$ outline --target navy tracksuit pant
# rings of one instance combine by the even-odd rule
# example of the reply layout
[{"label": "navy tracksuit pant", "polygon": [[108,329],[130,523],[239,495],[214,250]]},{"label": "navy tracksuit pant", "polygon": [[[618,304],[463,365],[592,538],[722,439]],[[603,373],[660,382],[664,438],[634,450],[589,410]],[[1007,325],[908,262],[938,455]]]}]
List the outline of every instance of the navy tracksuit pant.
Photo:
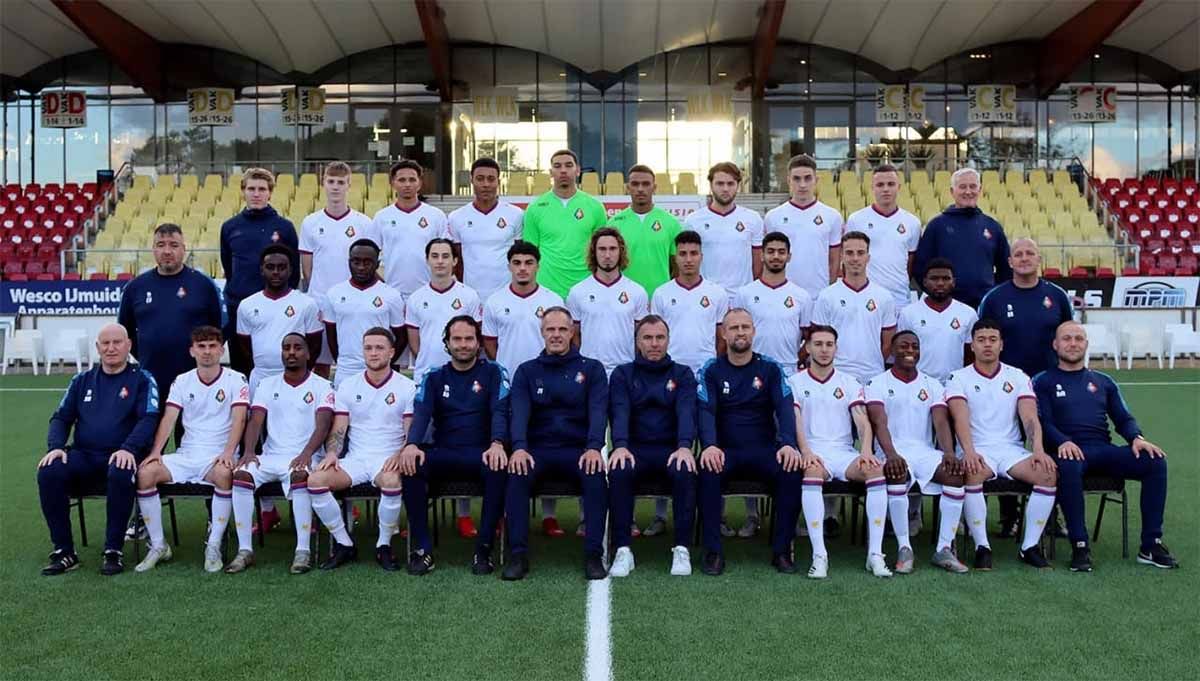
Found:
[{"label": "navy tracksuit pant", "polygon": [[777,554],[786,553],[794,536],[795,528],[801,505],[802,470],[786,473],[776,458],[776,447],[748,450],[725,449],[724,469],[720,474],[701,469],[699,475],[699,504],[701,515],[702,540],[706,552],[722,553],[720,526],[723,502],[722,495],[724,483],[729,480],[748,480],[761,481],[770,484],[775,503],[776,514],[771,542],[773,552]]},{"label": "navy tracksuit pant", "polygon": [[122,550],[127,522],[131,514],[135,497],[134,470],[122,470],[108,463],[111,452],[88,452],[76,449],[67,450],[67,461],[57,460],[45,467],[38,469],[37,477],[41,506],[55,549],[73,553],[74,549],[70,518],[70,497],[105,490],[107,498],[106,550]]},{"label": "navy tracksuit pant", "polygon": [[1083,477],[1088,471],[1141,482],[1140,504],[1142,525],[1141,546],[1145,548],[1161,537],[1167,487],[1167,464],[1164,458],[1152,458],[1144,454],[1135,459],[1131,447],[1098,442],[1093,443],[1077,442],[1085,457],[1084,461],[1057,459],[1059,477],[1057,497],[1065,518],[1071,543],[1089,540],[1084,510]]},{"label": "navy tracksuit pant", "polygon": [[635,455],[636,467],[610,468],[608,474],[610,508],[614,548],[629,546],[631,539],[631,526],[633,521],[635,494],[640,485],[669,480],[672,492],[674,523],[674,546],[690,546],[694,518],[696,498],[696,475],[675,463],[668,469],[667,460],[676,447],[630,443],[628,449]]},{"label": "navy tracksuit pant", "polygon": [[542,448],[530,447],[529,452],[535,463],[532,472],[524,475],[508,474],[505,501],[505,510],[511,554],[517,555],[528,553],[529,518],[529,502],[534,487],[538,481],[549,479],[577,479],[582,489],[582,497],[585,520],[585,552],[589,554],[600,554],[603,550],[603,539],[608,512],[608,485],[603,471],[587,474],[577,465],[585,448]]},{"label": "navy tracksuit pant", "polygon": [[417,468],[416,475],[403,477],[402,494],[409,521],[412,541],[415,548],[429,553],[433,549],[429,531],[428,510],[429,484],[438,481],[464,481],[481,480],[484,486],[481,523],[476,541],[476,552],[489,549],[492,543],[504,505],[505,483],[507,474],[504,470],[493,471],[482,462],[482,448],[449,449],[431,448],[426,450],[426,460]]}]

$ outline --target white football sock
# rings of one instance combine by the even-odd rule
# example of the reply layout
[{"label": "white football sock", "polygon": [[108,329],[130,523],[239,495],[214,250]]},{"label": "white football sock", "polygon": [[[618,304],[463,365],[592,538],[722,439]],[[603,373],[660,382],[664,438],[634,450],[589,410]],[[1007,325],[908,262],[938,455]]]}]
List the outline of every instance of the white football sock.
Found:
[{"label": "white football sock", "polygon": [[344,524],[340,507],[328,488],[310,488],[309,493],[312,508],[314,512],[326,526],[335,541],[344,546],[351,546],[353,542],[348,533]]},{"label": "white football sock", "polygon": [[897,540],[898,548],[907,548],[911,550],[909,520],[909,498],[907,493],[908,485],[904,484],[892,485],[886,485],[887,497],[888,515],[891,521]]},{"label": "white football sock", "polygon": [[[233,510],[235,525],[240,551],[253,551],[252,528],[254,509],[254,490],[253,483],[246,482],[239,480],[233,480]],[[264,532],[267,528],[260,528]]]},{"label": "white football sock", "polygon": [[982,485],[965,486],[965,499],[963,503],[963,514],[972,537],[977,547],[990,547],[987,536],[986,522],[987,518],[987,509],[986,500],[982,492]]},{"label": "white football sock", "polygon": [[310,551],[310,546],[313,511],[311,500],[306,483],[294,483],[291,490],[293,514],[293,520],[296,527],[297,541],[296,551]]},{"label": "white football sock", "polygon": [[868,523],[868,554],[883,554],[882,543],[888,508],[888,501],[885,484],[885,478],[879,477],[866,481],[866,488],[865,511]]},{"label": "white football sock", "polygon": [[401,489],[397,488],[380,488],[381,495],[378,508],[379,526],[379,535],[376,547],[390,546],[392,536],[397,531],[399,518],[402,507]]},{"label": "white football sock", "polygon": [[822,491],[824,482],[818,478],[804,478],[801,497],[803,514],[808,528],[808,534],[812,548],[813,556],[826,555],[826,551],[823,533],[823,525],[825,508]]},{"label": "white football sock", "polygon": [[1056,487],[1050,487],[1034,486],[1026,505],[1025,514],[1025,523],[1021,550],[1026,550],[1038,544],[1041,536],[1054,505],[1056,491]]},{"label": "white football sock", "polygon": [[157,488],[146,491],[138,491],[137,496],[138,506],[148,533],[148,543],[151,548],[162,547],[165,542],[162,521],[161,500]]},{"label": "white football sock", "polygon": [[938,550],[949,550],[954,540],[958,524],[961,519],[965,495],[963,488],[943,485],[939,503],[939,512],[940,516],[937,547]]},{"label": "white football sock", "polygon": [[222,538],[229,521],[232,510],[232,490],[215,489],[212,499],[212,508],[211,525],[207,545],[219,548],[222,543]]}]

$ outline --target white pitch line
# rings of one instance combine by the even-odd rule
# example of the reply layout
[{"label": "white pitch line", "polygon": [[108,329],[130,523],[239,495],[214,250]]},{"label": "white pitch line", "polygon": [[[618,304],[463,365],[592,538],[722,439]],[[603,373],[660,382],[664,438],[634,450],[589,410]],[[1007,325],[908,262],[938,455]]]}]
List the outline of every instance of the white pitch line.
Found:
[{"label": "white pitch line", "polygon": [[60,388],[14,388],[0,387],[0,392],[56,392],[61,393],[66,391],[67,385]]},{"label": "white pitch line", "polygon": [[1200,385],[1200,381],[1179,381],[1173,382],[1169,381],[1159,382],[1139,382],[1135,381],[1131,382],[1118,381],[1118,385],[1123,386],[1193,386]]},{"label": "white pitch line", "polygon": [[586,646],[584,672],[584,681],[612,681],[611,636],[611,578],[606,578],[589,582],[587,599],[586,638]]}]

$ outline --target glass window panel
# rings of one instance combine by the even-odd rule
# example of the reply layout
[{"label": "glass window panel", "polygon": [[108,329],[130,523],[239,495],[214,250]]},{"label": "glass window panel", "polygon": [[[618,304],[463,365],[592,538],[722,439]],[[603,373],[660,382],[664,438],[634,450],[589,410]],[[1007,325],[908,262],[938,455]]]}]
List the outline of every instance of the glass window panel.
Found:
[{"label": "glass window panel", "polygon": [[[582,159],[588,159],[582,163],[584,172],[599,172],[601,168],[603,137],[603,125],[604,105],[598,102],[586,102],[581,105],[579,133],[579,153]],[[619,154],[620,149],[613,149]]]},{"label": "glass window panel", "polygon": [[126,162],[130,162],[139,173],[150,173],[156,164],[156,146],[158,140],[155,134],[155,105],[127,105],[111,107],[112,123],[111,158],[110,164],[113,169],[118,169]]},{"label": "glass window panel", "polygon": [[850,143],[850,118],[852,107],[848,104],[813,104],[813,155],[817,162],[819,168],[828,169],[840,168],[846,166],[852,158]]},{"label": "glass window panel", "polygon": [[531,52],[514,48],[497,48],[495,55],[495,76],[496,87],[514,91],[518,99],[524,101],[532,101],[537,99],[537,55]]},{"label": "glass window panel", "polygon": [[346,103],[333,104],[326,101],[326,123],[322,126],[304,126],[301,131],[301,157],[306,160],[319,160],[323,161],[345,159],[348,149],[346,133],[349,107]]},{"label": "glass window panel", "polygon": [[1143,97],[1138,108],[1138,174],[1156,173],[1167,170],[1168,129],[1167,122],[1167,103],[1165,99],[1152,99]]},{"label": "glass window panel", "polygon": [[468,101],[480,90],[486,91],[492,89],[494,85],[494,72],[495,64],[493,47],[457,47],[452,50],[451,57],[451,68],[453,80],[457,83],[463,83],[465,87],[455,88],[455,98],[459,100]]},{"label": "glass window panel", "polygon": [[[232,165],[245,165],[259,157],[256,148],[256,105],[252,103],[237,103],[234,107],[234,124],[229,126],[213,126],[212,133],[214,141],[213,152],[213,168],[197,168],[196,172],[203,174],[211,172],[228,173]],[[265,101],[262,106],[270,106]]]},{"label": "glass window panel", "polygon": [[108,115],[109,107],[95,100],[88,99],[87,126],[66,130],[67,158],[65,181],[78,183],[95,181],[97,169],[109,167],[108,133],[109,127]]},{"label": "glass window panel", "polygon": [[729,97],[735,100],[749,101],[752,95],[752,88],[735,89],[738,82],[752,75],[752,65],[750,48],[741,46],[709,46],[710,85],[708,91]]},{"label": "glass window panel", "polygon": [[545,55],[538,55],[538,99],[542,101],[578,101],[581,75],[577,69],[568,65],[561,61]]},{"label": "glass window panel", "polygon": [[766,165],[768,184],[767,191],[787,192],[787,164],[790,158],[805,151],[805,106],[801,101],[788,103],[772,103],[769,108],[768,116],[769,136],[769,160]]},{"label": "glass window panel", "polygon": [[1070,122],[1066,97],[1055,97],[1046,104],[1047,111],[1046,126],[1047,131],[1046,146],[1041,150],[1041,155],[1048,167],[1064,167],[1072,157],[1079,157],[1087,169],[1094,174],[1099,170],[1092,164],[1092,124]]},{"label": "glass window panel", "polygon": [[[275,172],[293,172],[291,165],[295,158],[295,127],[283,125],[281,103],[277,97],[261,98],[257,107],[258,123],[258,159]],[[287,164],[277,163],[287,161]]]},{"label": "glass window panel", "polygon": [[64,137],[63,130],[58,128],[44,128],[41,124],[40,111],[35,119],[34,140],[34,174],[33,181],[43,184],[50,182],[60,183],[64,182]]},{"label": "glass window panel", "polygon": [[660,100],[666,97],[666,55],[660,54],[641,61],[635,66],[625,71],[624,90],[624,100],[629,101],[647,101]]},{"label": "glass window panel", "polygon": [[[1102,177],[1138,177],[1137,128],[1137,103],[1133,94],[1119,93],[1116,122],[1094,124],[1093,137],[1094,141],[1092,162],[1094,173]],[[1065,167],[1066,162],[1050,166],[1052,167]]]},{"label": "glass window panel", "polygon": [[709,80],[709,69],[707,49],[703,46],[697,46],[670,52],[666,56],[667,80],[667,97],[671,100],[686,100],[694,96],[710,95]]}]

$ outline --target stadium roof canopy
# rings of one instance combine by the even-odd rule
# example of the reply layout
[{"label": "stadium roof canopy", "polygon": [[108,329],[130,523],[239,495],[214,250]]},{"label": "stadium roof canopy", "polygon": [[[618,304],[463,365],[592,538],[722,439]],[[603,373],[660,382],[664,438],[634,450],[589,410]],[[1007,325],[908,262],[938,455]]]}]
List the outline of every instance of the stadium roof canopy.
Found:
[{"label": "stadium roof canopy", "polygon": [[[591,74],[616,73],[656,53],[707,43],[748,40],[754,45],[755,75],[764,79],[776,42],[808,43],[856,54],[896,74],[915,74],[944,59],[990,45],[1029,41],[1039,50],[1038,92],[1046,93],[1103,44],[1150,56],[1190,83],[1200,66],[1200,3],[1195,0],[739,0],[0,0],[0,72],[10,84],[47,82],[33,74],[61,58],[99,48],[152,95],[166,93],[164,62],[192,60],[195,46],[240,54],[298,82],[349,55],[393,44],[425,44],[444,98],[449,88],[449,46],[466,43],[506,45],[548,54]],[[158,76],[160,87],[144,82]]]}]

